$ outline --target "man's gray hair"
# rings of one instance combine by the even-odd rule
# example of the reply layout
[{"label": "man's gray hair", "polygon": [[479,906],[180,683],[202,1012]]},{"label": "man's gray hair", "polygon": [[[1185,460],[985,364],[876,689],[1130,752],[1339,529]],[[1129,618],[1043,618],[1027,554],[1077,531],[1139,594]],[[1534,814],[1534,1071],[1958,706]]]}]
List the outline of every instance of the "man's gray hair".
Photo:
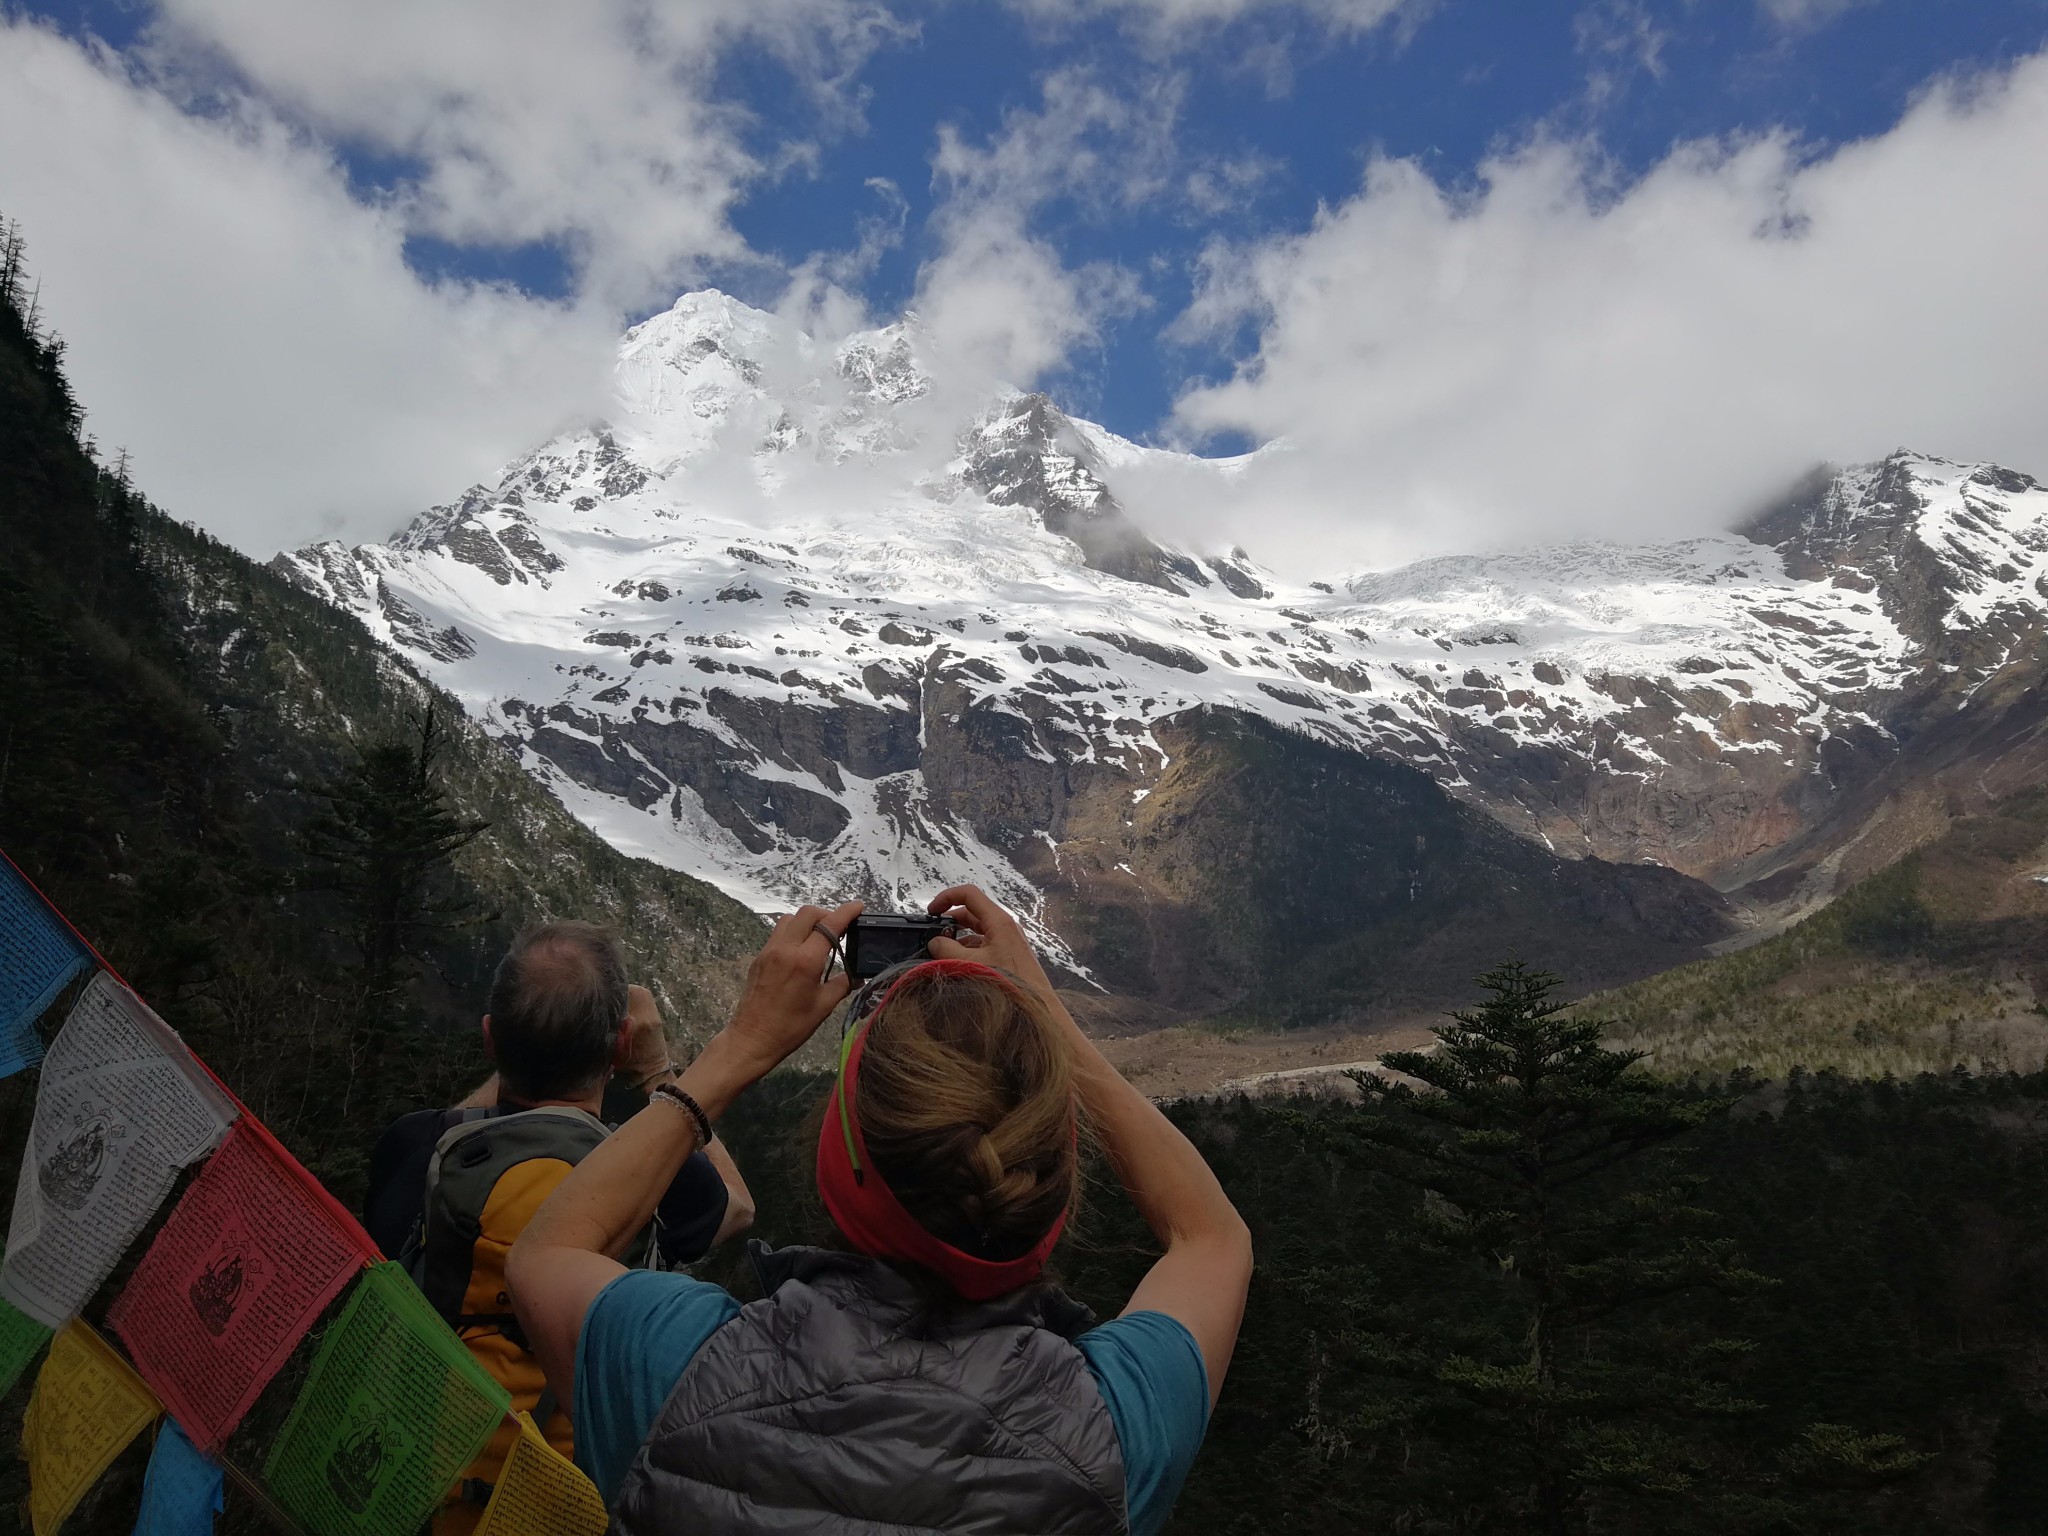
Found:
[{"label": "man's gray hair", "polygon": [[608,929],[587,922],[559,921],[535,925],[520,934],[496,970],[490,996],[491,1035],[501,1086],[514,1098],[529,1100],[578,1097],[604,1082],[629,1005],[626,963],[616,936]]}]

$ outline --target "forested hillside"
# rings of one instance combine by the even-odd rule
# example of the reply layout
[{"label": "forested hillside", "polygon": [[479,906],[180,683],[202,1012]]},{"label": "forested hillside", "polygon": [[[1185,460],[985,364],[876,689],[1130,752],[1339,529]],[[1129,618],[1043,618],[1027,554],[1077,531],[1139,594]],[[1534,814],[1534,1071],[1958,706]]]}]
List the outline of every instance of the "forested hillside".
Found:
[{"label": "forested hillside", "polygon": [[1656,1070],[1676,1076],[1746,1067],[1777,1077],[1799,1066],[1829,1066],[1859,1076],[1970,1069],[2037,1071],[2048,1054],[2048,792],[2033,787],[1974,808],[1953,808],[1944,829],[1786,932],[1746,949],[1685,965],[1588,1001],[1588,1011],[1614,1018],[1619,1040],[1649,1053]]},{"label": "forested hillside", "polygon": [[[1560,1192],[1553,1214],[1562,1226],[1593,1216],[1613,1246],[1580,1262],[1591,1282],[1638,1286],[1645,1299],[1581,1321],[1569,1332],[1569,1376],[1551,1388],[1531,1378],[1526,1274],[1459,1228],[1459,1208],[1400,1182],[1365,1132],[1400,1115],[1397,1106],[1236,1099],[1170,1105],[1252,1225],[1258,1265],[1238,1350],[1201,1454],[1169,1528],[1179,1536],[1388,1532],[1515,1536],[1552,1531],[1624,1536],[1809,1536],[1813,1533],[2040,1533],[2048,1524],[2048,1076],[1960,1075],[1874,1083],[1799,1074],[1786,1084],[1738,1086],[1731,1105],[1652,1154]],[[735,1110],[726,1133],[763,1204],[757,1234],[774,1243],[821,1234],[802,1127],[826,1079],[774,1078]],[[1156,1250],[1105,1172],[1095,1181],[1079,1237],[1055,1259],[1068,1285],[1105,1316],[1118,1312]],[[1563,1461],[1581,1458],[1585,1497],[1560,1526],[1538,1519],[1531,1451],[1550,1423]],[[1672,1284],[1671,1252],[1708,1254],[1728,1272]],[[722,1277],[750,1296],[742,1261],[728,1255]],[[1681,1193],[1653,1214],[1654,1194]]]},{"label": "forested hillside", "polygon": [[[761,928],[741,906],[693,879],[620,855],[575,822],[452,704],[345,616],[150,504],[129,481],[125,465],[78,438],[82,412],[63,377],[61,342],[41,333],[27,309],[19,237],[9,237],[0,318],[0,844],[314,1171],[348,1199],[373,1130],[395,1110],[428,1101],[481,1075],[473,1032],[489,970],[517,925],[546,915],[612,921],[685,1037],[721,1017]],[[421,910],[399,938],[396,981],[366,975],[360,912],[307,833],[379,752],[415,751],[429,709],[443,742],[428,773],[451,818],[484,830],[454,852],[452,867],[422,873]],[[33,1077],[4,1084],[8,1182]]]}]

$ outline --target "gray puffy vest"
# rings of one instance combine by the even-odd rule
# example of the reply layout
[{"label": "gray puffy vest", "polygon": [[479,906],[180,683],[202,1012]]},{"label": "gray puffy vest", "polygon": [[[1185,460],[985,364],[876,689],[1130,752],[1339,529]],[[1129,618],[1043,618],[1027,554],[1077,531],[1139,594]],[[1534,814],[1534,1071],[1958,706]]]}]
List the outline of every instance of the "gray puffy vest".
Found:
[{"label": "gray puffy vest", "polygon": [[611,1530],[621,1536],[711,1536],[715,1533],[914,1532],[1124,1534],[1127,1530],[1123,1462],[1112,1419],[1074,1338],[1094,1322],[1091,1313],[1052,1287],[1029,1287],[989,1303],[954,1303],[934,1312],[916,1285],[885,1264],[861,1256],[809,1248],[770,1250],[756,1241],[749,1249],[766,1295],[712,1335],[685,1370],[626,1474],[614,1507]]}]

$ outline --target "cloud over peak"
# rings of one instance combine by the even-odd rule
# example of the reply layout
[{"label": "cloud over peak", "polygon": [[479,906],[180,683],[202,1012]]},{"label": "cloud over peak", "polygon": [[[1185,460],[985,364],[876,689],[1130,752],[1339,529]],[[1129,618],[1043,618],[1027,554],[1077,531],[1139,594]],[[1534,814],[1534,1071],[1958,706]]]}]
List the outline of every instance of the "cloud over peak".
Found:
[{"label": "cloud over peak", "polygon": [[[1408,45],[1461,13],[1420,0],[1019,0],[973,13],[878,0],[361,0],[142,0],[140,33],[118,52],[12,11],[0,15],[0,211],[20,220],[98,436],[133,450],[141,482],[170,507],[258,554],[323,535],[377,536],[577,419],[606,412],[617,333],[685,289],[723,280],[825,344],[912,307],[936,413],[967,410],[997,384],[1089,390],[1119,431],[1203,443],[1278,442],[1232,474],[1132,486],[1133,510],[1164,534],[1303,566],[1382,564],[1433,548],[1721,525],[1819,459],[1867,458],[1901,441],[2048,470],[2040,251],[2048,245],[2048,55],[1933,86],[1890,129],[1835,148],[1807,143],[1749,104],[1710,119],[1745,125],[1684,144],[1535,132],[1529,112],[1614,133],[1702,79],[1747,90],[1777,69],[1797,94],[1825,85],[1800,40],[1858,0],[1761,0],[1742,42],[1702,63],[1700,32],[1632,0],[1592,0],[1503,40],[1492,22]],[[1413,118],[1408,158],[1370,147]],[[1375,119],[1360,80],[1397,102]],[[1555,55],[1518,75],[1530,39]],[[1455,154],[1429,136],[1478,129]]]},{"label": "cloud over peak", "polygon": [[663,301],[701,273],[704,261],[745,259],[751,254],[727,218],[746,183],[767,169],[744,139],[745,112],[713,93],[713,71],[728,49],[747,44],[784,63],[815,99],[850,117],[858,113],[842,86],[878,45],[903,31],[882,7],[860,0],[695,0],[650,6],[630,0],[496,0],[489,5],[360,0],[339,7],[314,0],[160,0],[144,52],[166,90],[189,97],[227,86],[327,139],[408,163],[398,203],[410,229],[458,244],[506,247],[553,241],[572,251],[584,291],[632,306]]},{"label": "cloud over peak", "polygon": [[1227,380],[1187,391],[1175,413],[1184,430],[1285,439],[1290,452],[1261,456],[1242,507],[1205,514],[1279,529],[1275,558],[1325,558],[1333,543],[1376,565],[1431,550],[1562,536],[1698,531],[1726,524],[1817,461],[1872,458],[1905,440],[1945,453],[2047,469],[2048,287],[2038,277],[2048,231],[2048,56],[1988,80],[1939,84],[1885,134],[1814,156],[1783,132],[1682,145],[1642,178],[1619,188],[1595,146],[1541,138],[1484,164],[1474,187],[1446,188],[1411,161],[1374,160],[1356,196],[1322,211],[1306,231],[1209,249],[1195,302],[1175,323],[1183,341],[1256,327],[1256,346]]}]

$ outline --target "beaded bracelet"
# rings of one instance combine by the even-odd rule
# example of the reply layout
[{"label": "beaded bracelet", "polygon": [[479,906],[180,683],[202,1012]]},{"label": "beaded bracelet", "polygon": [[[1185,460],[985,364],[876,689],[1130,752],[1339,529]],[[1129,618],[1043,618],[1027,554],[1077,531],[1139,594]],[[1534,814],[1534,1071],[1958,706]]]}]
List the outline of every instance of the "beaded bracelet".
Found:
[{"label": "beaded bracelet", "polygon": [[708,1116],[695,1099],[673,1082],[658,1084],[649,1094],[650,1102],[660,1099],[669,1101],[685,1111],[694,1123],[698,1133],[700,1147],[708,1145],[716,1139]]}]

